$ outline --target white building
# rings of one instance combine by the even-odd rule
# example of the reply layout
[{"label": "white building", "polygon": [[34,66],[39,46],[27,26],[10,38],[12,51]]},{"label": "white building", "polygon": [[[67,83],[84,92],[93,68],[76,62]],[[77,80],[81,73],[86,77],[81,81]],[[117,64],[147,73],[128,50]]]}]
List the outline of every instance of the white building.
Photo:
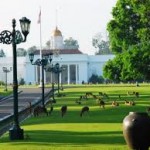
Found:
[{"label": "white building", "polygon": [[[88,80],[91,76],[92,74],[99,75],[99,76],[103,74],[102,69],[103,69],[103,65],[110,59],[114,58],[114,55],[90,55],[84,54],[79,50],[75,48],[71,49],[66,49],[63,43],[63,37],[61,32],[56,26],[56,28],[53,32],[51,38],[51,42],[50,49],[44,50],[43,48],[42,53],[43,54],[53,52],[54,54],[52,62],[54,64],[58,63],[64,68],[65,68],[60,75],[60,82],[68,84],[74,83],[72,84],[81,84],[83,80],[84,82],[88,82]],[[32,66],[29,59],[27,55],[27,57],[18,57],[17,60],[17,65],[18,79],[19,81],[22,77],[28,85],[29,82],[30,83],[39,83],[40,81],[40,70],[39,66],[33,65]],[[12,58],[2,57],[4,58],[0,58],[0,81],[5,81],[5,74],[2,69],[2,67],[12,67]],[[55,82],[57,79],[55,74],[51,72],[46,72],[45,70],[45,82],[48,83]],[[34,60],[40,58],[40,50],[36,50],[34,54],[35,54]],[[12,72],[11,72],[7,74],[8,78],[8,83],[12,83]]]}]

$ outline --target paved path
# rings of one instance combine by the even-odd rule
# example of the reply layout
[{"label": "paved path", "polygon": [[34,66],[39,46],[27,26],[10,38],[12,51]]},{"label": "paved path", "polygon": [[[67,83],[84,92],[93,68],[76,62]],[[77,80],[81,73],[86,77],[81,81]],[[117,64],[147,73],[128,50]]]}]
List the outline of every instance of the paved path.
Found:
[{"label": "paved path", "polygon": [[[18,91],[22,91],[22,92],[18,94],[18,111],[19,111],[27,107],[29,107],[29,102],[31,102],[31,103],[41,98],[42,96],[42,92],[41,88],[19,88]],[[5,100],[1,101],[0,102],[0,120],[8,116],[13,114],[13,96]],[[50,88],[45,88],[45,94],[50,91]]]}]

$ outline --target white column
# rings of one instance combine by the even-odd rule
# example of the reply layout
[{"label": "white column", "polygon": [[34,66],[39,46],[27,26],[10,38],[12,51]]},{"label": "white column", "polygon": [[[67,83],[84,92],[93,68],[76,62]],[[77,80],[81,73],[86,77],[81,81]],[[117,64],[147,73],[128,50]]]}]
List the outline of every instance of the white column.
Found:
[{"label": "white column", "polygon": [[70,84],[70,65],[68,65],[68,84]]},{"label": "white column", "polygon": [[35,65],[35,82],[38,83],[38,71],[37,67],[39,66]]},{"label": "white column", "polygon": [[77,70],[78,72],[77,65],[78,67],[77,63],[75,67],[76,67],[76,85],[78,82],[78,74]]},{"label": "white column", "polygon": [[50,78],[51,84],[53,82],[52,77],[52,72],[50,72]]},{"label": "white column", "polygon": [[47,83],[46,80],[46,72],[44,68],[44,83],[46,84]]},{"label": "white column", "polygon": [[60,85],[62,82],[62,73],[60,73],[59,77]]}]

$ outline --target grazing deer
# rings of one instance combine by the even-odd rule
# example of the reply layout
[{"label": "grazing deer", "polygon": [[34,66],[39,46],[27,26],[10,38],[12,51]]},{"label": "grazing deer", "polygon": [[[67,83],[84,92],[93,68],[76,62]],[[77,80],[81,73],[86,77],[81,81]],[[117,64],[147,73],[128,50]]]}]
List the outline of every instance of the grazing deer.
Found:
[{"label": "grazing deer", "polygon": [[98,95],[103,96],[103,93],[101,92],[98,93],[100,94]]},{"label": "grazing deer", "polygon": [[129,101],[125,100],[125,105],[129,105]]},{"label": "grazing deer", "polygon": [[92,92],[86,92],[86,96],[88,97],[93,95]]},{"label": "grazing deer", "polygon": [[103,100],[99,99],[99,103],[100,107],[105,108],[105,102]]},{"label": "grazing deer", "polygon": [[127,91],[127,95],[134,95],[135,92],[134,91],[130,92],[132,91]]},{"label": "grazing deer", "polygon": [[119,106],[119,103],[115,101],[112,102],[112,106],[116,107],[114,106]]},{"label": "grazing deer", "polygon": [[79,100],[86,99],[87,101],[87,96],[85,95],[81,95],[79,99]]},{"label": "grazing deer", "polygon": [[81,101],[77,100],[76,99],[75,103],[80,104],[81,104]]},{"label": "grazing deer", "polygon": [[135,102],[133,100],[128,103],[132,106],[136,105],[135,104]]},{"label": "grazing deer", "polygon": [[129,101],[125,100],[125,105],[134,106],[135,104],[135,102],[133,101]]},{"label": "grazing deer", "polygon": [[80,114],[81,118],[82,116],[85,112],[89,112],[89,107],[88,106],[84,106],[81,110]]},{"label": "grazing deer", "polygon": [[128,90],[127,95],[136,95],[134,96],[138,98],[139,96],[139,92],[134,92],[136,91],[130,92]]},{"label": "grazing deer", "polygon": [[61,115],[62,117],[66,114],[67,110],[67,106],[65,105],[61,107]]},{"label": "grazing deer", "polygon": [[50,105],[48,104],[53,105],[51,104],[56,103],[56,100],[49,99],[51,100],[47,101],[45,105]]},{"label": "grazing deer", "polygon": [[51,104],[49,114],[50,116],[53,111],[53,106]]},{"label": "grazing deer", "polygon": [[94,100],[95,99],[97,99],[99,98],[95,95],[93,95]]},{"label": "grazing deer", "polygon": [[47,117],[48,115],[48,113],[46,108],[41,106],[38,106],[34,108],[33,113],[36,118],[37,115],[38,117],[40,113],[46,113]]},{"label": "grazing deer", "polygon": [[138,99],[139,95],[139,92],[135,92],[135,95]]}]

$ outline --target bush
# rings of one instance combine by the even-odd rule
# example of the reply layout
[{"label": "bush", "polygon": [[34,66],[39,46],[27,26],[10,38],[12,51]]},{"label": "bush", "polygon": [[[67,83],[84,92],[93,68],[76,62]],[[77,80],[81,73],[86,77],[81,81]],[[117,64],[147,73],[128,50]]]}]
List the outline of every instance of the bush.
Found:
[{"label": "bush", "polygon": [[104,78],[101,76],[95,75],[93,73],[91,77],[90,77],[88,82],[91,83],[95,84],[98,83],[104,83]]},{"label": "bush", "polygon": [[24,79],[22,77],[19,81],[19,85],[24,85],[25,83]]},{"label": "bush", "polygon": [[6,84],[2,81],[0,81],[0,85],[4,85]]}]

